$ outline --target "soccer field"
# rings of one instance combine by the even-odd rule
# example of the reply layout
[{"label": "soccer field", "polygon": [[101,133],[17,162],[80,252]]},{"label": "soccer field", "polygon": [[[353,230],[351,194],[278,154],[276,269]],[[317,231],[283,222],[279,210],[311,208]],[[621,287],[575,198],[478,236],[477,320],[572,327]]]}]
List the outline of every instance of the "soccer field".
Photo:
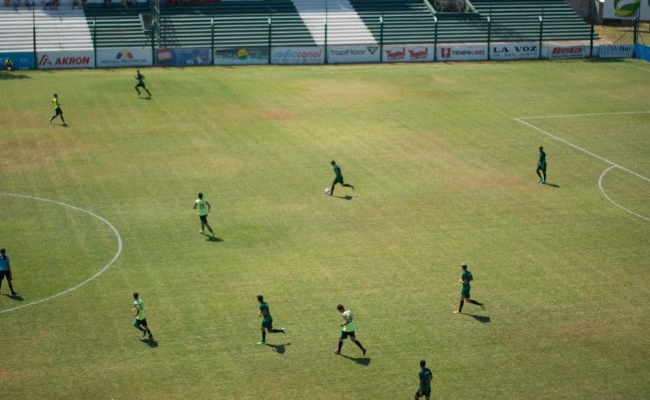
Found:
[{"label": "soccer field", "polygon": [[[440,64],[165,68],[141,69],[153,98],[137,97],[133,69],[1,72],[0,244],[11,258],[17,297],[11,297],[5,280],[0,291],[1,350],[0,399],[411,399],[418,386],[419,359],[425,358],[433,373],[433,399],[650,399],[649,290],[650,270],[650,65],[636,60],[597,62],[579,60]],[[355,313],[357,338],[369,349],[365,356],[348,338],[340,356],[335,354],[342,319],[336,307],[340,302]],[[257,294],[268,300],[275,327],[287,327],[287,334],[268,334],[267,345],[261,347]],[[146,341],[132,325],[133,291],[143,298],[155,341]],[[486,311],[470,303],[457,315],[462,261],[473,272],[472,297],[486,304]],[[199,220],[192,206],[200,191],[213,206],[209,219],[218,239],[199,234]],[[337,186],[333,197],[323,193],[335,178],[329,161],[336,160],[353,189]],[[545,148],[548,164],[547,184],[537,184],[538,146]],[[68,126],[50,122],[52,93],[57,93]]]}]

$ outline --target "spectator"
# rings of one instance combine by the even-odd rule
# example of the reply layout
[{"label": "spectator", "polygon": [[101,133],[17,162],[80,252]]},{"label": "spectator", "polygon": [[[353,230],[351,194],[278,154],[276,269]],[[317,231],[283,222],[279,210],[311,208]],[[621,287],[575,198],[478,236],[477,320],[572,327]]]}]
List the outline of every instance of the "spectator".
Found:
[{"label": "spectator", "polygon": [[112,8],[112,0],[104,0],[104,4],[103,2],[105,8]]},{"label": "spectator", "polygon": [[12,71],[13,67],[13,63],[12,59],[8,58],[6,58],[4,63],[6,70],[11,71]]},{"label": "spectator", "polygon": [[25,5],[27,9],[31,11],[34,7],[34,0],[25,0]]},{"label": "spectator", "polygon": [[72,9],[74,9],[76,7],[80,9],[81,8],[80,1],[78,0],[72,0]]},{"label": "spectator", "polygon": [[18,8],[20,4],[19,5],[19,0],[13,0],[13,6],[16,11],[18,11]]}]

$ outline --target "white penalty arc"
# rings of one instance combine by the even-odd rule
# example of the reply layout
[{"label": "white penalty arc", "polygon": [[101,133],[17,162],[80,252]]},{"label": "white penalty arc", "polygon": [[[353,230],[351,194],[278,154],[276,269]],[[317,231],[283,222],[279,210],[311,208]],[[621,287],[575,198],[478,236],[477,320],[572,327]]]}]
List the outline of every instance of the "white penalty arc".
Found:
[{"label": "white penalty arc", "polygon": [[631,111],[629,112],[614,112],[586,114],[571,114],[561,115],[539,116],[514,118],[516,121],[547,136],[565,144],[575,149],[610,165],[600,176],[598,180],[598,185],[599,191],[605,199],[615,206],[645,221],[650,222],[650,218],[626,208],[617,203],[606,194],[602,184],[603,178],[610,170],[616,168],[645,181],[650,182],[649,178],[639,173],[624,167],[590,151],[542,129],[533,124],[526,121],[533,120],[589,116],[612,115],[645,114],[650,113],[650,111]]},{"label": "white penalty arc", "polygon": [[120,234],[116,227],[107,220],[99,215],[85,209],[61,202],[49,199],[26,195],[0,192],[0,196],[12,197],[38,201],[54,204],[63,207],[67,208],[87,214],[97,219],[109,227],[115,236],[117,241],[117,250],[110,261],[94,274],[85,280],[61,292],[11,308],[0,310],[0,314],[15,311],[30,306],[46,302],[53,299],[71,292],[80,288],[97,278],[112,266],[121,255],[123,247],[123,242]]}]

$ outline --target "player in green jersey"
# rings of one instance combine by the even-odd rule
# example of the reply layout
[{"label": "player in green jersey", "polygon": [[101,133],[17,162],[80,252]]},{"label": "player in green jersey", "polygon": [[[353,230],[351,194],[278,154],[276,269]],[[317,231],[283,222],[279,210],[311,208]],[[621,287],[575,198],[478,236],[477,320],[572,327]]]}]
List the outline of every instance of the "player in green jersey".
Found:
[{"label": "player in green jersey", "polygon": [[355,332],[356,326],[352,312],[350,310],[346,310],[342,304],[337,305],[337,310],[340,312],[344,322],[340,324],[341,330],[339,337],[338,346],[334,353],[338,355],[341,354],[341,350],[343,345],[343,340],[349,336],[352,341],[362,350],[364,357],[366,354],[367,349],[363,347],[360,341],[357,340]]},{"label": "player in green jersey", "polygon": [[545,184],[546,182],[546,171],[547,167],[546,158],[546,154],[544,151],[542,146],[540,146],[539,149],[539,158],[537,166],[536,172],[539,178],[538,183]]},{"label": "player in green jersey", "polygon": [[201,225],[201,229],[200,229],[199,233],[203,233],[206,226],[214,239],[215,234],[207,220],[207,217],[211,209],[211,206],[209,202],[203,198],[203,193],[198,193],[198,198],[194,201],[193,209],[197,210]]},{"label": "player in green jersey", "polygon": [[271,315],[268,303],[264,301],[263,295],[258,295],[257,299],[259,303],[259,309],[258,316],[263,318],[261,326],[262,339],[256,344],[261,345],[266,344],[266,335],[267,331],[270,333],[281,333],[286,334],[286,328],[274,329],[273,326],[273,319]]},{"label": "player in green jersey", "polygon": [[141,94],[139,88],[141,88],[145,91],[146,91],[149,97],[149,99],[151,98],[151,94],[147,88],[146,87],[144,81],[145,77],[141,74],[139,68],[136,73],[135,78],[137,81],[137,83],[134,88],[137,92],[139,97]]},{"label": "player in green jersey", "polygon": [[153,340],[153,336],[148,326],[147,321],[147,314],[144,308],[143,300],[139,296],[139,292],[133,292],[134,303],[134,307],[133,311],[135,318],[133,322],[134,327],[139,330],[143,332],[143,339],[147,334],[149,340]]},{"label": "player in green jersey", "polygon": [[340,184],[345,187],[350,187],[354,190],[355,189],[353,185],[344,183],[344,179],[341,170],[341,169],[336,163],[333,159],[331,162],[335,176],[335,177],[332,183],[329,195],[333,195],[335,186],[337,183]]},{"label": "player in green jersey", "polygon": [[53,96],[52,103],[54,107],[55,113],[49,120],[50,123],[52,123],[54,119],[58,116],[61,118],[62,124],[63,126],[67,126],[67,125],[64,119],[62,109],[61,111],[60,104],[58,99],[58,95],[55,93]]},{"label": "player in green jersey", "polygon": [[461,266],[463,272],[459,281],[462,285],[460,301],[459,307],[457,311],[454,311],[454,313],[461,313],[465,302],[467,302],[478,305],[484,310],[485,310],[484,304],[470,298],[470,293],[471,287],[470,283],[473,279],[471,272],[467,268],[467,264],[463,263]]},{"label": "player in green jersey", "polygon": [[421,369],[419,373],[419,387],[415,394],[415,400],[417,400],[424,396],[426,400],[430,400],[431,393],[431,389],[432,371],[426,366],[426,362],[423,358],[420,362]]}]

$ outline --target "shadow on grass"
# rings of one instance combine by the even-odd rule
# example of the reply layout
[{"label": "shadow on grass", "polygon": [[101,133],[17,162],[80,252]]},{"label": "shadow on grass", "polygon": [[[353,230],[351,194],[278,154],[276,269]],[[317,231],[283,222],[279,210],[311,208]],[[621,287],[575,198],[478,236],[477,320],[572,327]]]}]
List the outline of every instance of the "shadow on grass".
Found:
[{"label": "shadow on grass", "polygon": [[4,72],[0,72],[0,79],[3,80],[25,79],[29,79],[31,78],[26,75],[12,72],[2,71]]},{"label": "shadow on grass", "polygon": [[338,198],[344,200],[348,200],[348,201],[353,199],[353,196],[349,195],[341,196],[336,195],[332,195],[332,197]]},{"label": "shadow on grass", "polygon": [[477,315],[471,314],[463,314],[470,316],[476,320],[482,323],[489,323],[491,322],[491,318],[488,316]]},{"label": "shadow on grass", "polygon": [[544,182],[544,185],[556,188],[559,188],[560,186],[556,184],[552,183],[550,183],[546,182],[545,184]]},{"label": "shadow on grass", "polygon": [[279,354],[284,354],[286,351],[286,346],[292,345],[290,344],[292,343],[278,344],[267,344],[269,343],[265,344],[269,347],[273,348],[274,351]]},{"label": "shadow on grass", "polygon": [[367,366],[370,364],[371,360],[369,357],[362,357],[356,358],[341,354],[341,357],[351,360],[360,365]]},{"label": "shadow on grass", "polygon": [[157,348],[158,346],[158,342],[154,339],[141,339],[141,342],[146,344],[151,348]]},{"label": "shadow on grass", "polygon": [[5,296],[13,300],[18,301],[24,301],[24,298],[19,294],[14,295],[6,294],[5,295]]},{"label": "shadow on grass", "polygon": [[221,242],[224,240],[215,236],[214,237],[209,234],[205,233],[202,233],[202,234],[207,237],[206,241],[211,242]]}]

